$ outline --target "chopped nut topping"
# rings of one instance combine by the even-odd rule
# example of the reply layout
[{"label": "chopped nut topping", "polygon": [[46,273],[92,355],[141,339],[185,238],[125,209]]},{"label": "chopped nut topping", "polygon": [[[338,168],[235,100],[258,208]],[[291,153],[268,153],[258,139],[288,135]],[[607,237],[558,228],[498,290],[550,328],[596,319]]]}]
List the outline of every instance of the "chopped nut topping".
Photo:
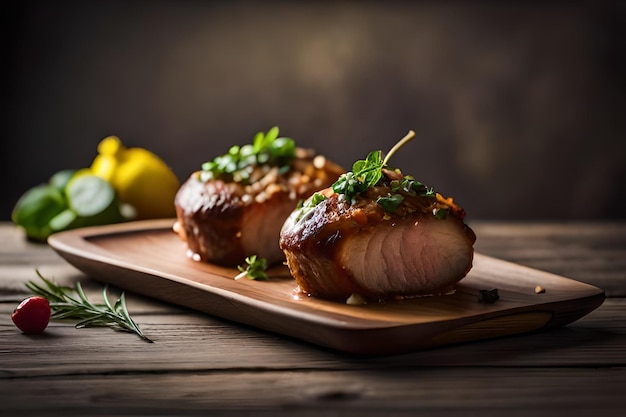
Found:
[{"label": "chopped nut topping", "polygon": [[346,300],[346,304],[351,305],[362,305],[367,304],[366,300],[360,295],[354,293],[350,295],[350,297]]}]

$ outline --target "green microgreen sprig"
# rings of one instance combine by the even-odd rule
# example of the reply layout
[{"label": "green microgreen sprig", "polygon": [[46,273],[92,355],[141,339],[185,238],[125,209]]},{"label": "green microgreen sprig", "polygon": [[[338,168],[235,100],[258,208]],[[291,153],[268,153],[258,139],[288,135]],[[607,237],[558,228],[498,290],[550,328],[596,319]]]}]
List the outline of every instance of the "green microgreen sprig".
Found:
[{"label": "green microgreen sprig", "polygon": [[341,194],[351,201],[357,196],[378,183],[383,175],[382,170],[386,167],[389,160],[399,149],[415,137],[415,132],[411,130],[397,143],[393,146],[384,159],[380,150],[369,153],[365,160],[358,160],[353,164],[352,171],[341,175],[337,181],[332,186],[333,191],[338,194]]},{"label": "green microgreen sprig", "polygon": [[267,133],[259,132],[254,136],[252,143],[241,146],[236,145],[231,147],[227,153],[203,164],[199,179],[204,182],[214,179],[219,179],[244,183],[248,183],[255,166],[267,166],[278,167],[280,174],[288,171],[291,163],[296,155],[296,148],[294,139],[279,136],[279,128],[274,125]]},{"label": "green microgreen sprig", "polygon": [[246,265],[244,266],[240,265],[236,267],[240,270],[240,273],[233,279],[238,280],[245,277],[251,280],[270,280],[266,273],[267,267],[267,260],[256,255],[253,255],[246,258],[245,261]]},{"label": "green microgreen sprig", "polygon": [[51,306],[51,319],[64,319],[79,320],[75,325],[76,328],[99,327],[108,327],[114,330],[134,333],[144,340],[151,343],[154,342],[145,335],[131,317],[126,306],[124,292],[114,304],[109,301],[106,286],[103,291],[103,303],[92,303],[85,294],[79,282],[77,282],[75,288],[61,286],[46,278],[36,269],[37,276],[43,281],[43,285],[30,281],[26,283],[27,288],[35,294],[46,298]]},{"label": "green microgreen sprig", "polygon": [[[396,143],[383,160],[381,151],[374,151],[369,153],[365,160],[358,160],[353,164],[352,171],[341,175],[339,179],[331,186],[335,193],[344,195],[347,199],[353,202],[357,196],[374,186],[379,182],[383,175],[383,169],[387,167],[387,163],[392,156],[407,143],[415,137],[415,131],[409,131],[409,133],[397,143]],[[412,176],[405,176],[400,180],[392,180],[390,184],[392,192],[386,196],[382,196],[377,199],[377,202],[385,211],[394,213],[405,198],[400,192],[412,196],[418,196],[435,197],[435,193],[431,187],[430,189],[420,182],[415,180]]]},{"label": "green microgreen sprig", "polygon": [[377,204],[381,206],[384,210],[390,213],[395,213],[400,204],[404,201],[404,197],[400,194],[392,194],[390,193],[386,196],[382,196],[377,198]]},{"label": "green microgreen sprig", "polygon": [[428,188],[427,186],[416,180],[412,176],[408,175],[402,178],[402,180],[392,180],[390,184],[392,191],[396,192],[401,191],[409,195],[414,196],[420,196],[435,197],[436,194],[432,188]]},{"label": "green microgreen sprig", "polygon": [[305,200],[300,200],[295,210],[297,212],[297,216],[295,219],[296,222],[298,222],[307,216],[307,214],[312,212],[312,211],[318,204],[327,199],[327,197],[320,193],[315,192],[309,199]]},{"label": "green microgreen sprig", "polygon": [[381,151],[374,151],[369,153],[365,160],[357,160],[353,165],[352,170],[341,175],[337,181],[332,186],[333,191],[338,194],[342,194],[351,200],[358,195],[365,191],[369,188],[375,186],[382,177],[382,170],[384,166],[383,160],[381,155]]}]

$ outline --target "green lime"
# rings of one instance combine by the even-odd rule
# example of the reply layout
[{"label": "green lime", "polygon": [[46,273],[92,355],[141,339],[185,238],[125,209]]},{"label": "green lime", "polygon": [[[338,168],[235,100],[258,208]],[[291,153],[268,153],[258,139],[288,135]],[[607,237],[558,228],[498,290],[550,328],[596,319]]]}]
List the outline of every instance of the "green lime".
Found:
[{"label": "green lime", "polygon": [[61,191],[51,185],[43,184],[32,188],[22,195],[16,204],[12,212],[12,219],[15,224],[24,228],[28,238],[39,241],[45,241],[51,232],[49,225],[49,221],[67,208],[67,203]]}]

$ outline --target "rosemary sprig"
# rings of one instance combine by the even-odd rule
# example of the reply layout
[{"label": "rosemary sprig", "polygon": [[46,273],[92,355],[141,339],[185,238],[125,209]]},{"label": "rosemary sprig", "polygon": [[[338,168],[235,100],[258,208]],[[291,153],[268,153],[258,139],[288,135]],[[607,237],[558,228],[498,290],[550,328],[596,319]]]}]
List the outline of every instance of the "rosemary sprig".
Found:
[{"label": "rosemary sprig", "polygon": [[124,292],[114,304],[109,301],[106,286],[103,291],[104,304],[96,304],[89,301],[84,292],[81,285],[77,282],[75,288],[61,286],[46,278],[36,269],[37,274],[45,285],[41,285],[30,281],[26,283],[27,288],[37,295],[44,297],[49,301],[51,309],[51,319],[69,319],[78,320],[75,326],[76,328],[97,327],[108,327],[114,330],[134,333],[147,342],[154,342],[145,335],[131,317],[127,309]]}]

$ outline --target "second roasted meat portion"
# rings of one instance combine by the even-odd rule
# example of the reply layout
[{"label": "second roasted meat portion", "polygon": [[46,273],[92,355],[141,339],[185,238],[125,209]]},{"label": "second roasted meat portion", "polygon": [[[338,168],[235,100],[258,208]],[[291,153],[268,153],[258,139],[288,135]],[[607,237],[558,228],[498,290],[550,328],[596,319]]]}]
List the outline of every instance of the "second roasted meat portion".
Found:
[{"label": "second roasted meat portion", "polygon": [[308,197],[316,191],[332,184],[343,171],[339,166],[308,150],[296,148],[296,156],[287,171],[278,167],[256,166],[251,170],[250,181],[246,183],[219,179],[202,180],[201,172],[194,172],[178,191],[175,200],[177,219],[174,229],[187,244],[189,256],[195,260],[209,262],[231,267],[243,264],[246,257],[253,255],[264,258],[271,264],[284,261],[284,255],[278,245],[279,234],[284,221],[296,207],[299,201]]}]

